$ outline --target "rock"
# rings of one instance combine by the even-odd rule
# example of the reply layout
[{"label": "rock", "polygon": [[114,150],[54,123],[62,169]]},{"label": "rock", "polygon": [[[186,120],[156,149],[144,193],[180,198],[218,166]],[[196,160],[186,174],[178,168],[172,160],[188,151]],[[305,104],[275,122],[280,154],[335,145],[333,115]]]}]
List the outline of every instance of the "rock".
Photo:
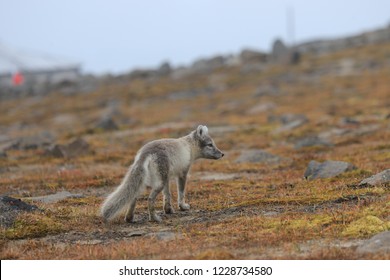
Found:
[{"label": "rock", "polygon": [[269,111],[274,109],[277,106],[273,103],[270,102],[266,103],[262,103],[255,106],[251,108],[247,111],[247,114],[252,115],[253,115]]},{"label": "rock", "polygon": [[284,62],[289,54],[289,50],[288,49],[285,45],[281,39],[278,39],[274,41],[272,49],[272,60],[276,62]]},{"label": "rock", "polygon": [[390,182],[390,169],[388,169],[381,172],[363,180],[359,183],[359,186],[375,186],[383,184],[389,184]]},{"label": "rock", "polygon": [[149,236],[154,237],[158,240],[163,241],[169,241],[183,238],[183,236],[174,232],[170,231],[160,231],[158,232],[150,233],[145,236]]},{"label": "rock", "polygon": [[274,130],[273,133],[277,134],[280,133],[292,130],[301,126],[307,122],[305,121],[299,120],[295,120],[297,121],[294,121]]},{"label": "rock", "polygon": [[312,160],[309,164],[304,174],[304,177],[309,180],[311,180],[321,178],[330,178],[335,177],[345,172],[347,172],[355,169],[357,168],[353,165],[349,163],[340,161],[333,161],[329,160],[322,163]]},{"label": "rock", "polygon": [[239,57],[240,61],[242,64],[259,63],[263,63],[267,62],[268,55],[265,53],[253,50],[247,49],[243,49],[245,50],[242,50]]},{"label": "rock", "polygon": [[276,129],[272,132],[276,134],[292,130],[299,127],[308,122],[308,118],[305,115],[301,114],[284,114],[280,116],[272,116],[272,115],[268,117],[268,122],[272,123],[273,122],[277,121],[284,125]]},{"label": "rock", "polygon": [[3,173],[7,172],[11,170],[8,166],[1,166],[0,169],[0,174]]},{"label": "rock", "polygon": [[323,139],[325,138],[329,138],[342,136],[346,135],[351,131],[347,129],[337,128],[331,128],[330,130],[324,131],[319,134],[319,137]]},{"label": "rock", "polygon": [[271,96],[277,96],[281,95],[281,92],[278,86],[274,85],[262,85],[258,87],[254,93],[254,97]]},{"label": "rock", "polygon": [[165,62],[160,65],[161,66],[157,69],[157,73],[160,77],[163,76],[167,76],[171,74],[172,68],[170,64],[168,63],[170,62]]},{"label": "rock", "polygon": [[81,138],[77,138],[77,139],[70,143],[66,145],[64,145],[58,144],[46,150],[46,154],[49,155],[56,157],[69,158],[70,158],[82,155],[89,153],[90,147],[88,143],[84,140]]},{"label": "rock", "polygon": [[333,146],[333,144],[327,140],[323,138],[321,138],[317,136],[309,136],[311,137],[306,137],[299,140],[295,143],[295,148],[298,149],[306,147],[310,147],[321,146],[329,147]]},{"label": "rock", "polygon": [[81,194],[73,194],[67,191],[63,191],[57,193],[44,196],[34,197],[28,198],[28,200],[45,203],[47,204],[49,203],[53,203],[69,198],[81,198],[85,196]]},{"label": "rock", "polygon": [[208,83],[209,87],[212,91],[219,92],[224,91],[227,87],[227,81],[226,83],[227,78],[226,75],[222,74],[214,73],[216,74],[211,74],[208,78]]},{"label": "rock", "polygon": [[21,212],[29,212],[38,210],[39,209],[35,206],[24,202],[19,199],[17,199],[7,196],[0,196],[0,227],[11,227],[17,215]]},{"label": "rock", "polygon": [[308,119],[305,115],[301,114],[284,114],[280,116],[280,122],[283,124],[289,124],[298,121],[305,123],[309,120]]},{"label": "rock", "polygon": [[354,118],[350,117],[344,117],[342,118],[341,118],[339,123],[341,126],[358,125],[360,124],[360,122]]},{"label": "rock", "polygon": [[337,71],[339,76],[347,76],[351,75],[356,74],[356,60],[351,58],[342,58],[339,62],[338,68]]},{"label": "rock", "polygon": [[198,96],[199,94],[199,92],[195,90],[183,90],[185,91],[173,92],[168,95],[168,97],[169,99],[174,100],[181,100],[194,98]]},{"label": "rock", "polygon": [[135,230],[137,231],[132,231],[126,234],[127,237],[136,237],[143,236],[148,232],[141,230]]},{"label": "rock", "polygon": [[118,130],[119,128],[117,124],[115,122],[111,117],[103,117],[97,124],[95,128],[98,129],[104,130],[105,131],[109,131]]},{"label": "rock", "polygon": [[367,240],[357,248],[357,252],[360,253],[390,253],[390,231],[385,231],[375,235],[371,238]]},{"label": "rock", "polygon": [[237,163],[243,163],[247,162],[252,163],[263,163],[274,164],[279,163],[282,159],[282,158],[276,155],[271,154],[263,150],[246,150],[241,153],[239,157],[234,161]]},{"label": "rock", "polygon": [[296,50],[292,50],[289,55],[290,56],[289,59],[290,64],[298,64],[301,60],[301,54],[300,52]]},{"label": "rock", "polygon": [[1,150],[0,151],[0,158],[7,158],[7,155],[5,151]]},{"label": "rock", "polygon": [[201,172],[193,174],[193,176],[199,178],[199,180],[209,181],[220,180],[233,180],[239,178],[240,178],[240,174],[236,173],[222,173],[204,172]]},{"label": "rock", "polygon": [[367,124],[369,125],[360,126],[359,128],[355,129],[350,132],[350,135],[354,137],[359,137],[365,135],[369,135],[379,130],[380,129],[380,125],[378,124]]},{"label": "rock", "polygon": [[240,68],[240,74],[247,75],[247,74],[263,72],[264,71],[269,68],[268,64],[264,63],[249,63],[247,64],[242,64]]},{"label": "rock", "polygon": [[292,114],[288,113],[290,114],[285,114],[278,116],[272,115],[268,116],[268,122],[271,123],[275,122],[279,122],[284,125],[292,123],[296,121],[307,122],[308,120],[308,118],[303,114]]},{"label": "rock", "polygon": [[225,58],[222,56],[218,56],[206,59],[201,59],[197,60],[192,64],[191,69],[192,73],[205,74],[210,73],[213,69],[219,68],[225,65]]},{"label": "rock", "polygon": [[43,148],[47,147],[51,145],[54,139],[54,138],[50,132],[45,131],[37,135],[32,136],[28,136],[20,138],[12,143],[12,145],[8,148],[11,149],[23,150],[34,149]]},{"label": "rock", "polygon": [[155,70],[145,69],[136,69],[131,72],[130,72],[128,76],[130,80],[137,79],[148,79],[152,78],[156,76],[156,72]]},{"label": "rock", "polygon": [[103,240],[97,239],[93,239],[91,240],[80,240],[76,242],[77,244],[82,245],[95,245],[103,243]]},{"label": "rock", "polygon": [[170,76],[173,80],[179,80],[187,77],[193,74],[193,70],[192,72],[191,68],[185,67],[177,67],[179,68],[174,68],[171,73]]},{"label": "rock", "polygon": [[301,56],[301,52],[297,49],[291,49],[289,48],[284,44],[282,40],[278,39],[276,40],[275,40],[273,44],[271,57],[273,62],[287,64],[296,64],[300,62]]},{"label": "rock", "polygon": [[196,89],[186,90],[170,93],[168,96],[169,99],[174,100],[182,100],[191,99],[200,96],[204,95],[208,95],[212,93],[213,91],[209,88],[204,88],[202,89]]},{"label": "rock", "polygon": [[325,138],[338,137],[342,136],[349,137],[358,137],[366,135],[369,135],[379,130],[380,129],[380,125],[376,124],[369,124],[367,125],[359,126],[355,128],[333,128],[327,131],[321,132],[318,137]]}]

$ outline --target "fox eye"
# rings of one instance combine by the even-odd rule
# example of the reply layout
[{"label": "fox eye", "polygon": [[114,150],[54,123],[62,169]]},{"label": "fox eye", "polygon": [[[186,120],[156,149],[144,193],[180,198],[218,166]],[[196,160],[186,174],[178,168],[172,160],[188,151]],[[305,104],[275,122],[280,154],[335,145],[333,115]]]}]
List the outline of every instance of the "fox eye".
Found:
[{"label": "fox eye", "polygon": [[205,146],[209,147],[213,147],[213,144],[210,143]]}]

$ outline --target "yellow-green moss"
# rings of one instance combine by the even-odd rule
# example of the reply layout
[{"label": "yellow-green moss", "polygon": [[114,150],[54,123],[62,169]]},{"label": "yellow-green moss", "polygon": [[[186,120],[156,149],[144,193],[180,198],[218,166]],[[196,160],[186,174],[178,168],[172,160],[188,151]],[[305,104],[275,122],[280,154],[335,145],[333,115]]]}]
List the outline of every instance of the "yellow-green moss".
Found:
[{"label": "yellow-green moss", "polygon": [[40,216],[34,215],[29,215],[17,219],[14,223],[13,227],[5,230],[4,234],[5,238],[12,239],[33,238],[45,236],[49,234],[53,234],[62,231],[62,225],[59,223],[47,217],[39,215]]},{"label": "yellow-green moss", "polygon": [[372,215],[368,215],[355,221],[349,224],[342,233],[343,236],[350,237],[368,237],[380,232],[390,229],[390,222],[385,222],[378,218],[378,217]]},{"label": "yellow-green moss", "polygon": [[321,227],[331,223],[332,222],[332,218],[328,216],[318,215],[305,219],[301,219],[291,220],[288,226],[288,228],[295,229],[305,229],[310,230],[317,229]]}]

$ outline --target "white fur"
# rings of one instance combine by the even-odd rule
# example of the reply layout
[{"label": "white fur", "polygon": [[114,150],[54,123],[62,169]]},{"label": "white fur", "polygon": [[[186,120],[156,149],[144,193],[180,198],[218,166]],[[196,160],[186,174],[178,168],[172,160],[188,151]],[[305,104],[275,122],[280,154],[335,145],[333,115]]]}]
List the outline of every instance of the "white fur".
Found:
[{"label": "white fur", "polygon": [[[192,163],[197,159],[201,158],[218,159],[224,155],[214,144],[213,140],[208,138],[208,127],[199,125],[197,129],[186,136],[176,139],[163,139],[150,142],[140,149],[136,156],[133,164],[130,168],[121,184],[118,187],[104,202],[101,208],[101,214],[107,220],[111,220],[117,216],[123,209],[127,207],[127,213],[125,219],[128,222],[132,222],[134,218],[134,210],[137,197],[146,186],[153,187],[148,199],[149,217],[153,221],[161,222],[161,218],[156,214],[154,203],[159,192],[164,191],[164,211],[167,213],[173,213],[173,209],[171,205],[171,196],[169,188],[169,179],[176,179],[178,186],[178,205],[181,210],[189,210],[190,206],[185,201],[185,187],[187,174]],[[206,146],[202,150],[199,141],[212,141],[214,147]]]}]

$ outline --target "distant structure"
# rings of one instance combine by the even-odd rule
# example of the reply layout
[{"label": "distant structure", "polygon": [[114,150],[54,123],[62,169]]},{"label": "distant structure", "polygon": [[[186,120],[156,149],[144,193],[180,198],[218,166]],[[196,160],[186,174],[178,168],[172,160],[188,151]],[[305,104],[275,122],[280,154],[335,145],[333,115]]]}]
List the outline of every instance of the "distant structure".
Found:
[{"label": "distant structure", "polygon": [[44,94],[49,89],[61,85],[73,84],[80,78],[80,63],[73,62],[62,58],[40,53],[23,51],[7,46],[0,42],[0,95],[9,94],[16,94],[20,93],[27,94]]}]

